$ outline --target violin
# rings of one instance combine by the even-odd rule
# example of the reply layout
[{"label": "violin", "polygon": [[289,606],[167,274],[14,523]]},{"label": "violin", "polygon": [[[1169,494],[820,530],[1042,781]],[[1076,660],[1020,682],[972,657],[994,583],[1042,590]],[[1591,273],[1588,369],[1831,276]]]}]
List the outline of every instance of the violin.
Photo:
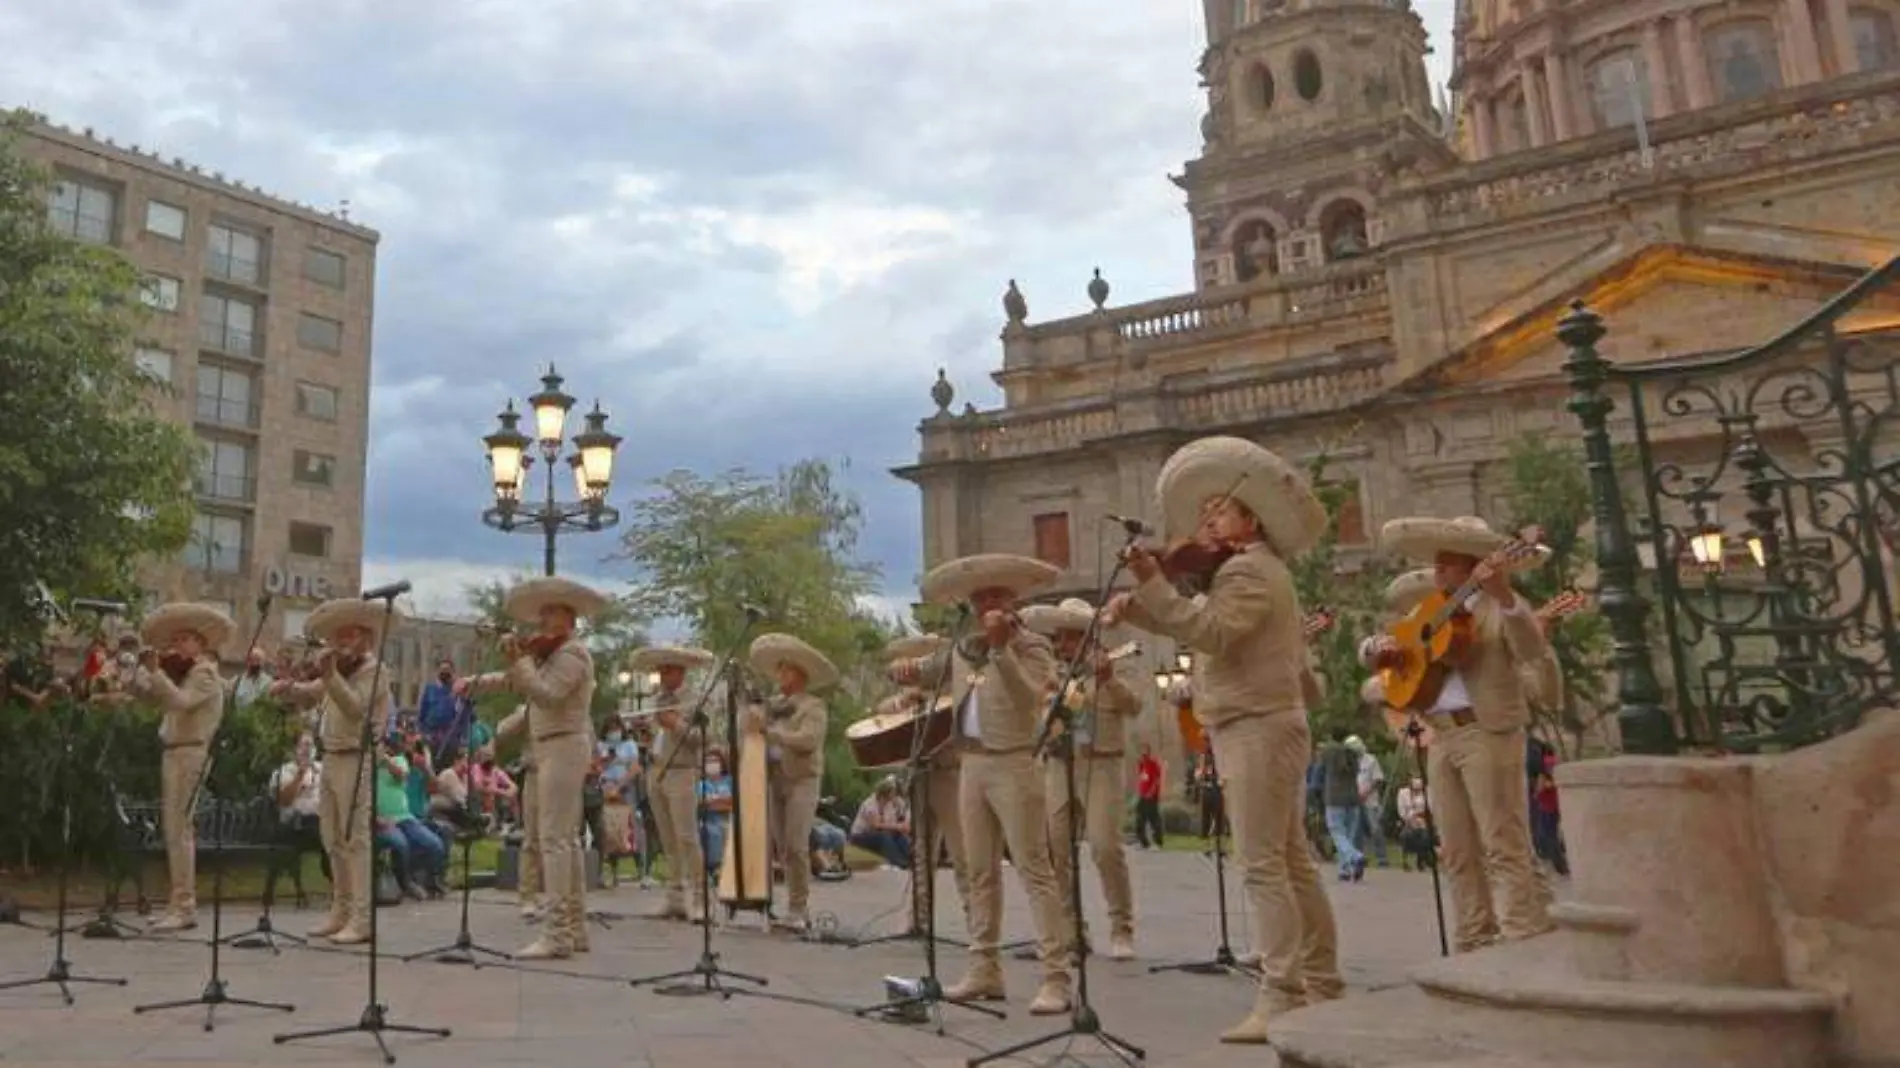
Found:
[{"label": "violin", "polygon": [[568,639],[563,635],[540,634],[526,640],[522,644],[528,654],[533,657],[537,664],[545,663]]},{"label": "violin", "polygon": [[197,658],[179,653],[166,653],[159,658],[159,667],[175,685],[181,685],[197,662]]}]

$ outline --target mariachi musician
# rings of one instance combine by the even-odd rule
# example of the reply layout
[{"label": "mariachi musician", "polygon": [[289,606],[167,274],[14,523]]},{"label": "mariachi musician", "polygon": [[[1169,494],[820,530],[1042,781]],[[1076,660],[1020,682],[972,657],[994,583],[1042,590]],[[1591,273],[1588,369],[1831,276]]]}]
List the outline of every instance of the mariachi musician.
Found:
[{"label": "mariachi musician", "polygon": [[160,607],[146,618],[139,634],[144,645],[130,689],[134,696],[155,703],[162,712],[159,734],[163,750],[161,770],[161,828],[165,840],[170,888],[167,913],[149,929],[158,932],[187,930],[196,926],[195,815],[193,808],[210,749],[224,712],[224,689],[216,652],[234,631],[234,623],[226,613],[204,604],[174,603]]},{"label": "mariachi musician", "polygon": [[1071,1008],[1069,933],[1064,905],[1048,855],[1046,789],[1034,753],[1044,701],[1060,677],[1049,641],[1025,628],[1015,608],[1023,594],[1051,585],[1061,572],[1040,560],[1009,554],[980,554],[943,563],[924,576],[921,592],[926,602],[948,606],[968,603],[978,624],[974,632],[929,659],[901,664],[892,674],[905,685],[934,682],[947,656],[951,675],[948,689],[956,699],[955,743],[963,750],[960,789],[961,820],[969,865],[970,963],[966,976],[944,993],[953,1001],[1002,1000],[1006,991],[999,957],[1002,913],[1001,862],[1005,844],[1029,896],[1043,979],[1028,1011],[1038,1016],[1065,1013]]},{"label": "mariachi musician", "polygon": [[[1510,587],[1510,566],[1494,560],[1512,541],[1478,518],[1440,519],[1419,517],[1389,521],[1379,535],[1384,551],[1431,564],[1432,590],[1455,590],[1474,580],[1479,593],[1464,607],[1472,617],[1470,644],[1450,668],[1435,702],[1419,715],[1434,737],[1427,758],[1429,799],[1457,920],[1455,946],[1461,952],[1541,933],[1551,926],[1533,863],[1523,771],[1529,710],[1525,672],[1536,672],[1549,654],[1550,645],[1528,601]],[[1398,646],[1382,634],[1363,641],[1360,654],[1370,668],[1394,667]],[[1533,553],[1520,559],[1533,566],[1545,557]]]},{"label": "mariachi musician", "polygon": [[[1070,882],[1070,803],[1081,806],[1075,822],[1081,826],[1102,885],[1111,923],[1109,957],[1119,961],[1133,958],[1134,901],[1122,836],[1123,793],[1126,723],[1142,711],[1142,703],[1131,688],[1117,676],[1114,665],[1102,650],[1096,649],[1089,672],[1063,696],[1074,724],[1074,744],[1059,746],[1059,758],[1045,762],[1045,792],[1049,800],[1048,838],[1058,888],[1066,895]],[[1033,606],[1021,612],[1026,627],[1053,640],[1058,662],[1072,663],[1095,619],[1096,611],[1087,601],[1071,598],[1053,606]],[[1071,799],[1065,762],[1073,759],[1075,796]]]},{"label": "mariachi musician", "polygon": [[[912,879],[934,879],[940,849],[949,853],[959,904],[969,925],[969,864],[964,844],[959,803],[960,761],[957,747],[945,743],[930,755],[921,773],[912,778],[909,802],[913,814],[922,814],[923,822],[913,821],[913,829],[926,825],[932,841],[912,843]],[[918,715],[928,712],[924,705],[936,688],[936,678],[919,679],[914,685],[905,685],[897,678],[903,665],[935,656],[944,650],[948,641],[935,633],[897,638],[885,646],[884,657],[899,690],[878,704],[873,715],[888,716],[903,713]],[[914,895],[911,934],[923,933],[928,927],[923,894]]]},{"label": "mariachi musician", "polygon": [[775,680],[778,694],[762,704],[749,705],[739,721],[742,733],[765,739],[768,764],[768,817],[774,858],[784,871],[789,906],[781,925],[799,931],[809,924],[810,866],[810,838],[824,767],[824,748],[828,719],[827,704],[811,691],[832,688],[841,678],[834,664],[820,652],[793,635],[769,632],[756,638],[748,649],[748,663],[754,672]]},{"label": "mariachi musician", "polygon": [[[701,873],[705,862],[698,828],[698,784],[706,747],[704,733],[688,722],[684,687],[688,671],[713,665],[717,658],[705,649],[655,645],[635,652],[630,663],[632,671],[657,673],[660,685],[654,701],[654,733],[649,764],[648,799],[663,851],[668,860],[666,899],[654,918],[701,921],[707,916],[706,885]],[[687,905],[690,883],[691,910]]]},{"label": "mariachi musician", "polygon": [[308,934],[345,946],[369,941],[373,903],[372,754],[365,752],[366,720],[384,706],[374,693],[379,673],[374,652],[386,622],[393,625],[400,617],[388,614],[384,606],[354,598],[338,598],[319,605],[305,622],[306,636],[323,646],[311,665],[314,678],[302,681],[276,680],[268,692],[297,706],[320,705],[317,733],[323,751],[324,773],[320,781],[319,832],[331,865],[333,890],[329,916]]},{"label": "mariachi musician", "polygon": [[517,819],[521,832],[518,849],[517,880],[518,913],[524,921],[537,922],[542,916],[541,895],[544,889],[544,851],[540,833],[539,810],[534,782],[537,764],[533,737],[528,730],[528,705],[524,702],[496,724],[495,737],[497,742],[518,741],[521,748],[521,773],[517,796]]},{"label": "mariachi musician", "polygon": [[519,694],[525,701],[520,728],[530,738],[535,762],[531,784],[534,822],[542,850],[543,876],[550,901],[542,935],[516,954],[520,960],[560,959],[589,951],[585,911],[585,870],[581,842],[583,789],[593,750],[591,703],[596,684],[592,656],[576,632],[579,619],[596,615],[610,603],[604,595],[571,580],[550,576],[520,582],[505,593],[502,609],[515,622],[539,626],[537,636],[523,641],[512,633],[502,636],[502,650],[510,662],[508,669],[460,681],[456,689],[463,694],[503,691]]},{"label": "mariachi musician", "polygon": [[1306,712],[1315,690],[1303,633],[1304,623],[1288,561],[1320,540],[1329,518],[1303,475],[1285,460],[1248,440],[1218,436],[1189,443],[1167,461],[1156,486],[1168,532],[1187,538],[1170,559],[1196,546],[1209,557],[1205,599],[1189,600],[1169,582],[1160,559],[1138,546],[1128,550],[1127,565],[1139,586],[1112,599],[1105,615],[1169,637],[1195,653],[1195,712],[1206,731],[1224,782],[1223,801],[1232,828],[1235,852],[1259,927],[1261,984],[1252,1013],[1219,1037],[1227,1043],[1265,1044],[1271,1018],[1305,1004],[1341,996],[1335,920],[1302,829],[1303,786],[1313,747]]}]

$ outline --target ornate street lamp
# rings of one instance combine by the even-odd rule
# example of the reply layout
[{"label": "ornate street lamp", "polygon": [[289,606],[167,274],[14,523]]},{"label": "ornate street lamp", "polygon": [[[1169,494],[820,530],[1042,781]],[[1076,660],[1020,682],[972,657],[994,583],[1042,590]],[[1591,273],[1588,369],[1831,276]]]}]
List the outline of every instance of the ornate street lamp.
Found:
[{"label": "ornate street lamp", "polygon": [[[541,380],[542,389],[528,398],[535,436],[531,437],[520,429],[521,415],[510,400],[498,417],[499,428],[483,438],[491,469],[494,505],[483,512],[483,523],[507,533],[539,534],[544,540],[544,574],[555,574],[557,538],[562,534],[600,531],[616,526],[620,517],[618,511],[605,502],[610,488],[615,451],[623,439],[606,430],[607,415],[597,405],[585,417],[584,430],[571,440],[575,451],[564,459],[573,476],[577,499],[570,502],[557,499],[556,469],[560,462],[567,417],[577,400],[560,389],[564,381],[551,366]],[[528,469],[537,463],[529,448],[537,450],[539,462],[546,473],[544,502],[536,505],[523,505]]]}]

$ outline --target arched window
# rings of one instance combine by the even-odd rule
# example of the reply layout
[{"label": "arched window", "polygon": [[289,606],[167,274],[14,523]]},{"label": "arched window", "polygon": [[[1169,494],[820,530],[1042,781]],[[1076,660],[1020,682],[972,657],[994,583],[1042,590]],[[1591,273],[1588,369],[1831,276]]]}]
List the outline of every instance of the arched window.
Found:
[{"label": "arched window", "polygon": [[1611,52],[1594,62],[1588,69],[1588,78],[1591,91],[1593,112],[1598,129],[1610,129],[1634,124],[1636,115],[1650,115],[1650,92],[1647,82],[1648,74],[1637,49],[1630,47]]},{"label": "arched window", "polygon": [[1355,201],[1343,198],[1330,203],[1321,215],[1320,228],[1323,247],[1327,261],[1345,260],[1364,254],[1369,248],[1365,210]]},{"label": "arched window", "polygon": [[1900,45],[1893,17],[1887,12],[1869,8],[1856,8],[1851,11],[1848,21],[1857,57],[1857,69],[1862,71],[1881,70],[1900,66]]},{"label": "arched window", "polygon": [[1232,251],[1237,282],[1246,282],[1265,275],[1273,275],[1279,273],[1278,248],[1278,235],[1273,226],[1265,221],[1256,219],[1243,223],[1235,232],[1232,243]]},{"label": "arched window", "polygon": [[1707,64],[1721,102],[1726,103],[1751,99],[1768,94],[1781,87],[1780,65],[1772,23],[1762,19],[1751,19],[1722,24],[1708,31],[1704,39]]}]

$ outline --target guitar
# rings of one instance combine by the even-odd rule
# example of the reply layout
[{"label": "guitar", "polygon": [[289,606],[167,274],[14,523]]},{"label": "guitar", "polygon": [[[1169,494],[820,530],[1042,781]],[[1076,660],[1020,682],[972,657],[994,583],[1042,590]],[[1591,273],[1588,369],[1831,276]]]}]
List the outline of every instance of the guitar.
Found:
[{"label": "guitar", "polygon": [[[1190,754],[1203,751],[1207,744],[1204,730],[1194,715],[1191,704],[1177,705],[1177,725],[1185,747]],[[1302,621],[1302,640],[1307,643],[1334,627],[1338,620],[1336,612],[1328,606],[1321,605],[1307,614]]]},{"label": "guitar", "polygon": [[1483,560],[1466,581],[1453,591],[1433,590],[1407,616],[1390,627],[1389,636],[1396,647],[1380,670],[1388,704],[1398,709],[1426,709],[1436,701],[1452,663],[1461,658],[1473,640],[1473,617],[1465,606],[1479,590],[1477,574],[1487,569],[1503,569],[1514,563],[1534,557],[1539,552],[1542,530],[1534,526],[1525,528]]},{"label": "guitar", "polygon": [[[1539,622],[1549,624],[1588,608],[1592,599],[1589,595],[1573,588],[1564,590],[1534,611],[1534,616]],[[1401,737],[1413,713],[1403,708],[1396,708],[1388,702],[1384,708],[1385,719],[1395,736]]]}]

